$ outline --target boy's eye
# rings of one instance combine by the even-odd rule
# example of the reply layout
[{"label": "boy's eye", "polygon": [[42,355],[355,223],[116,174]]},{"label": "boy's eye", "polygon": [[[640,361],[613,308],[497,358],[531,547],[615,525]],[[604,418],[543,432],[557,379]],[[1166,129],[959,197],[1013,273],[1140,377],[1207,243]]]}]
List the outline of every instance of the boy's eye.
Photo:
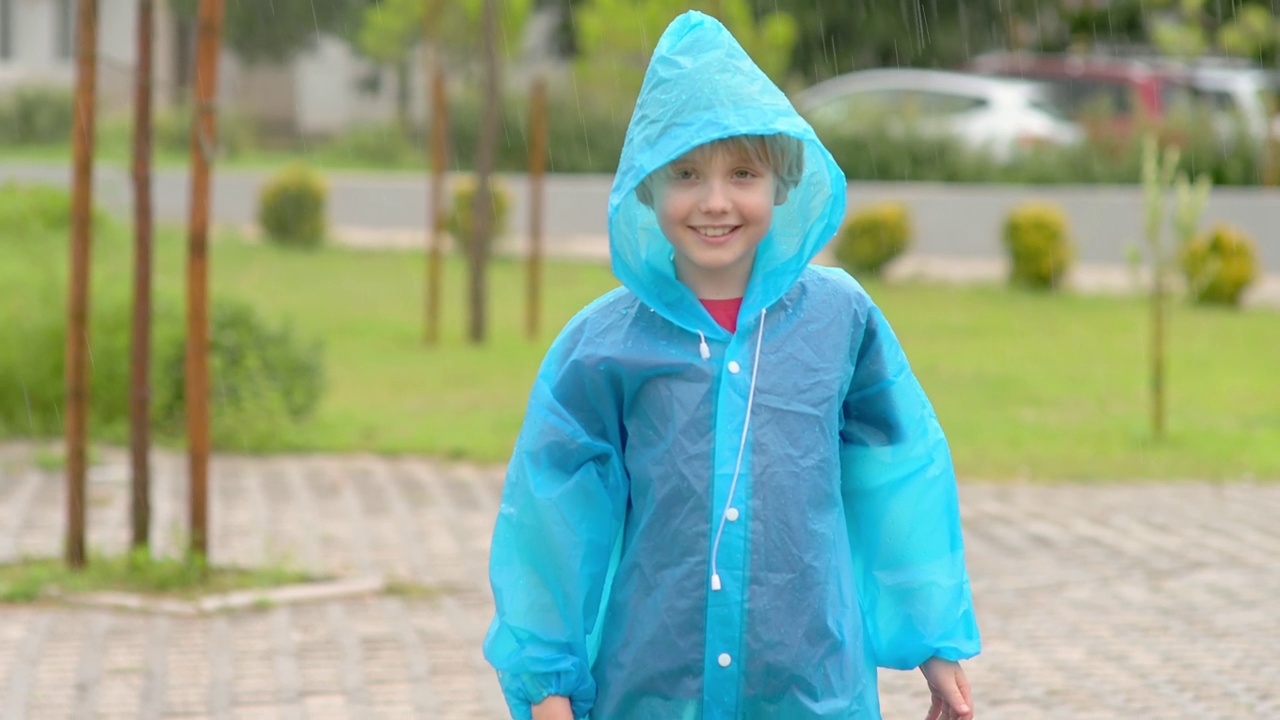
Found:
[{"label": "boy's eye", "polygon": [[748,179],[756,176],[756,172],[752,169],[748,168],[740,168],[734,171],[734,177],[741,179]]},{"label": "boy's eye", "polygon": [[676,179],[683,180],[693,179],[694,175],[693,171],[688,168],[677,168],[672,171],[672,177]]}]

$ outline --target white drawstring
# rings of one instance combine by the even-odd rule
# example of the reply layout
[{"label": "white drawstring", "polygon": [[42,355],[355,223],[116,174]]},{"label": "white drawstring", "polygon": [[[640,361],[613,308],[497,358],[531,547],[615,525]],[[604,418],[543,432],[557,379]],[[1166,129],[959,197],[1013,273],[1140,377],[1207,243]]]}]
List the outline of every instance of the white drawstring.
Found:
[{"label": "white drawstring", "polygon": [[710,359],[710,350],[705,338],[705,336],[702,331],[698,331],[700,338],[700,344],[699,348],[701,357],[704,361]]},{"label": "white drawstring", "polygon": [[718,551],[728,512],[732,505],[740,472],[747,439],[756,384],[760,353],[762,344],[766,312],[762,309],[760,324],[752,369],[751,381],[742,434],[734,473],[725,506],[722,512],[711,552],[711,566],[712,572],[711,585],[712,591],[719,591],[722,586],[717,567]]}]

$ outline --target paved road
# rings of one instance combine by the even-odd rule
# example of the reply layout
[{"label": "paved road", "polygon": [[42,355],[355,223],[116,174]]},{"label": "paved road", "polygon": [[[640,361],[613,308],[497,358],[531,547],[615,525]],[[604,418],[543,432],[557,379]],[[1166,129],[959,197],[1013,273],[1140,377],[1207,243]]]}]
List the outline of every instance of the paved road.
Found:
[{"label": "paved road", "polygon": [[[1130,245],[1142,241],[1141,192],[1134,186],[1053,186],[1029,187],[912,183],[853,183],[849,189],[850,208],[878,199],[896,199],[909,204],[916,227],[915,252],[925,255],[971,258],[999,258],[1004,254],[999,241],[1004,215],[1017,203],[1038,198],[1059,204],[1069,216],[1080,262],[1124,266]],[[331,192],[329,214],[332,225],[347,231],[421,237],[428,218],[426,177],[413,173],[328,173]],[[551,246],[569,246],[577,254],[599,255],[607,253],[607,201],[611,175],[551,175],[546,180],[546,235]],[[1213,193],[1204,223],[1229,222],[1247,230],[1258,242],[1266,271],[1280,274],[1280,189],[1220,188]],[[262,171],[223,169],[216,173],[213,189],[214,221],[240,227],[254,224],[257,193],[268,174]],[[156,171],[155,212],[163,222],[186,223],[189,196],[187,171],[170,167]],[[129,212],[132,188],[125,168],[101,165],[96,171],[96,195],[105,206],[123,214]],[[70,173],[64,165],[0,164],[0,181],[67,183]],[[527,236],[527,178],[522,175],[503,176],[512,193],[511,243]]]},{"label": "paved road", "polygon": [[[45,605],[0,607],[0,718],[7,720],[77,718],[423,718],[494,720],[505,716],[496,685],[478,650],[491,609],[484,582],[488,540],[502,471],[421,460],[351,456],[250,458],[219,456],[213,463],[212,549],[215,562],[256,565],[289,558],[302,567],[348,575],[378,572],[436,589],[427,596],[411,593],[265,608],[198,619]],[[1033,485],[966,482],[961,489],[969,559],[986,652],[969,665],[982,719],[1052,718],[1261,718],[1280,714],[1275,649],[1280,642],[1275,598],[1280,595],[1280,484],[1128,483]],[[0,445],[0,562],[24,555],[56,555],[61,531],[61,478],[33,469],[30,445]],[[123,453],[106,452],[90,486],[92,546],[111,551],[125,543],[127,501]],[[173,548],[185,493],[179,457],[160,454],[157,461],[156,546]],[[886,719],[921,717],[925,708],[922,681],[912,673],[886,673],[881,680]]]}]

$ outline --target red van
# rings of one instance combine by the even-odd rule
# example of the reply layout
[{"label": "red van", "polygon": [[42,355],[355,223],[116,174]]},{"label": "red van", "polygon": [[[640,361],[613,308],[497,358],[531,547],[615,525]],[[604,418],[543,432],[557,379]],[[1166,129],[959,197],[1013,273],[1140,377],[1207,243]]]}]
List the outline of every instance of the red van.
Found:
[{"label": "red van", "polygon": [[1139,118],[1158,119],[1166,115],[1171,109],[1192,101],[1194,96],[1187,72],[1173,67],[1162,67],[1138,60],[1115,57],[1002,52],[978,55],[963,66],[963,70],[979,74],[1037,80],[1053,88],[1056,101],[1076,119],[1093,117],[1117,131],[1127,131]]}]

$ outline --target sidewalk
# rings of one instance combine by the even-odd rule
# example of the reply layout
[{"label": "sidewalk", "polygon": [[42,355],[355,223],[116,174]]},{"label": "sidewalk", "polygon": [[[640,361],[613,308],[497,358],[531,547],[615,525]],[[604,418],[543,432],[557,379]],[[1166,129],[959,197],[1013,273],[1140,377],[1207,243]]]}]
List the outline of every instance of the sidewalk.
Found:
[{"label": "sidewalk", "polygon": [[[217,457],[212,464],[211,547],[213,562],[272,566],[285,557],[306,568],[349,576],[377,574],[430,589],[426,592],[401,592],[188,618],[51,605],[0,606],[0,720],[80,718],[423,718],[491,720],[507,717],[494,678],[478,650],[491,613],[486,576],[487,546],[500,491],[501,468],[365,456]],[[1043,718],[1254,718],[1280,713],[1280,688],[1274,679],[1275,598],[1280,595],[1280,536],[1273,527],[1280,510],[1280,484],[1186,482],[1033,485],[968,482],[961,487],[970,569],[986,651],[969,665],[979,716],[987,720]],[[25,555],[56,556],[62,540],[63,477],[35,469],[32,445],[0,445],[0,563]],[[91,546],[111,553],[122,548],[128,533],[125,453],[109,449],[93,472],[89,487]],[[155,458],[155,541],[170,550],[185,513],[183,458],[163,452]],[[881,679],[886,719],[921,717],[928,705],[923,682],[916,673],[886,672]]]}]

